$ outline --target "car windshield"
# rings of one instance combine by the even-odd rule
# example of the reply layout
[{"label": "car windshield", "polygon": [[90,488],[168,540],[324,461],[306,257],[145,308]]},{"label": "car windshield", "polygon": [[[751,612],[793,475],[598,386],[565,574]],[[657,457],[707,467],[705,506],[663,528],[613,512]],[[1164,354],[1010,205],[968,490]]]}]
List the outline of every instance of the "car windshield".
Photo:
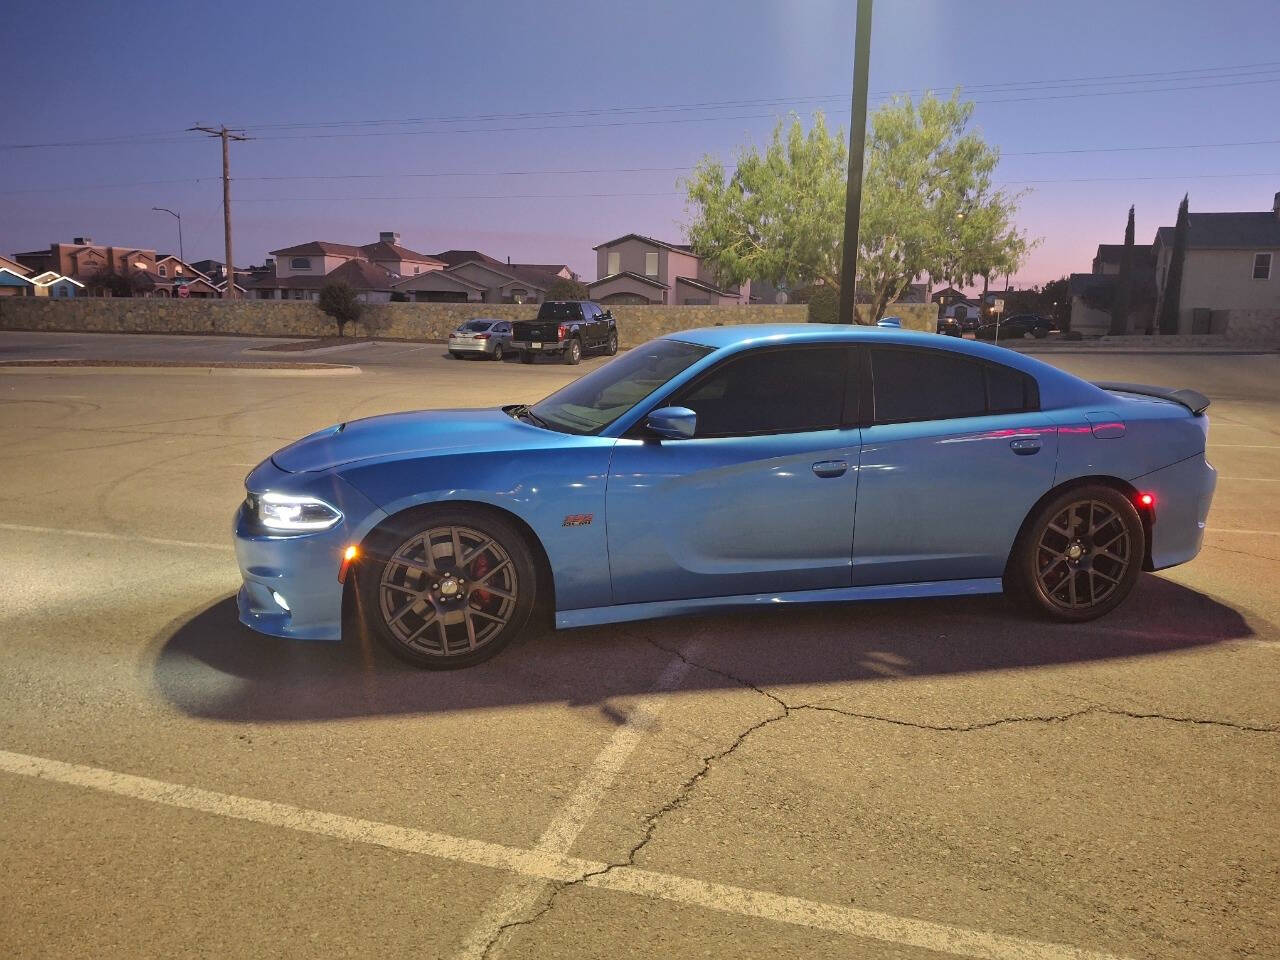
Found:
[{"label": "car windshield", "polygon": [[462,325],[459,329],[466,332],[483,332],[490,328],[494,321],[490,320],[473,319]]},{"label": "car windshield", "polygon": [[710,347],[669,339],[658,339],[631,350],[563,388],[531,407],[528,412],[551,429],[578,434],[598,433],[675,376],[712,351]]}]

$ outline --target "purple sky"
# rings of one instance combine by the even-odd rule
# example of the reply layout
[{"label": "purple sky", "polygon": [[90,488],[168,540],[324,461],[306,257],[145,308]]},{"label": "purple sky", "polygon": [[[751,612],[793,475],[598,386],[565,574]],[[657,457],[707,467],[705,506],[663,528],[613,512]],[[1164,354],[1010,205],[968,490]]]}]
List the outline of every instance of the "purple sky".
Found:
[{"label": "purple sky", "polygon": [[[565,262],[593,280],[593,244],[633,231],[677,240],[686,215],[676,179],[705,152],[731,158],[737,144],[766,138],[778,114],[825,109],[834,124],[847,125],[853,38],[853,0],[610,3],[570,2],[173,4],[144,10],[110,4],[82,5],[54,28],[40,3],[9,0],[0,80],[7,106],[0,145],[115,139],[114,143],[0,150],[0,254],[33,249],[80,234],[123,245],[176,249],[175,222],[153,205],[182,212],[187,258],[223,258],[217,144],[180,131],[196,122],[248,127],[254,141],[233,145],[233,208],[238,263],[259,262],[270,249],[314,239],[363,244],[389,228],[417,251],[472,247],[519,261]],[[1017,279],[1036,282],[1087,269],[1097,242],[1121,242],[1127,205],[1136,204],[1139,243],[1173,220],[1180,195],[1189,190],[1192,210],[1264,210],[1280,185],[1280,53],[1275,48],[1276,0],[1128,0],[1016,3],[1005,0],[880,0],[875,15],[871,69],[872,93],[962,86],[978,102],[975,124],[1004,153],[999,179],[1030,182],[1019,223],[1042,242]],[[1262,141],[1275,143],[1171,149],[1033,154],[1047,151]],[[355,174],[364,179],[291,179]]]}]

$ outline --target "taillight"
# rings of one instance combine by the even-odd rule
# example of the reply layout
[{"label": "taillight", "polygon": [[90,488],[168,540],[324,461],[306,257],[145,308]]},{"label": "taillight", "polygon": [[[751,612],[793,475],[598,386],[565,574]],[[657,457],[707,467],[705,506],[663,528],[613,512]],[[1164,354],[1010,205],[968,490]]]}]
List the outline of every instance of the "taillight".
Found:
[{"label": "taillight", "polygon": [[1138,494],[1137,499],[1138,505],[1145,508],[1152,508],[1155,504],[1155,498],[1153,494],[1145,492]]},{"label": "taillight", "polygon": [[486,340],[491,338],[491,334],[487,333],[482,333],[478,335],[478,339]]},{"label": "taillight", "polygon": [[558,326],[557,337],[560,341],[566,339],[567,333],[567,329],[565,324],[561,324]]}]

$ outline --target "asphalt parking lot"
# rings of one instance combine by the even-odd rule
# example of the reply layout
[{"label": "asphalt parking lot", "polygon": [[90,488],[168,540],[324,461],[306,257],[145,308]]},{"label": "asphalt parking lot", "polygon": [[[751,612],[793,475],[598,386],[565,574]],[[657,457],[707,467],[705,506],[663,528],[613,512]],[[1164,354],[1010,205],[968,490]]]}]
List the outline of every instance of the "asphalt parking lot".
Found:
[{"label": "asphalt parking lot", "polygon": [[[279,446],[328,423],[397,410],[532,401],[593,366],[452,361],[438,344],[376,344],[345,348],[322,359],[361,366],[354,376],[204,369],[0,369],[0,546],[8,581],[0,599],[0,846],[0,955],[16,957],[590,957],[1143,958],[1276,957],[1280,948],[1280,356],[1054,354],[1049,361],[1089,378],[1192,386],[1212,397],[1209,457],[1221,475],[1203,552],[1192,564],[1142,578],[1131,600],[1111,616],[1080,627],[1030,621],[998,597],[913,601],[719,615],[563,632],[538,629],[483,666],[442,675],[418,672],[356,637],[336,646],[271,640],[236,624],[230,524],[247,470]],[[243,355],[243,339],[0,333],[0,359],[134,357],[202,361]]]}]

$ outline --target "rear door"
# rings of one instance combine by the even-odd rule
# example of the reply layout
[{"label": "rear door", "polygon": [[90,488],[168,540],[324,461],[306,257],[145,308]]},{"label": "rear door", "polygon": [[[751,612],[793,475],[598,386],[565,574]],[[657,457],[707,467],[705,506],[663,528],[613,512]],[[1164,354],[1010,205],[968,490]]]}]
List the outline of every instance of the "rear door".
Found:
[{"label": "rear door", "polygon": [[1034,504],[1054,483],[1057,447],[1056,427],[1039,409],[1036,380],[1016,370],[949,351],[885,345],[868,348],[865,367],[871,418],[863,431],[853,552],[853,585],[1001,577],[1018,528]]},{"label": "rear door", "polygon": [[845,404],[846,394],[857,400],[856,386],[849,386],[851,350],[842,345],[829,345],[756,349],[726,359],[676,395],[656,405],[688,406],[698,414],[696,434],[688,439],[658,441],[639,432],[618,441],[612,458],[606,498],[609,556],[615,604],[848,586],[856,488],[859,433]]}]

